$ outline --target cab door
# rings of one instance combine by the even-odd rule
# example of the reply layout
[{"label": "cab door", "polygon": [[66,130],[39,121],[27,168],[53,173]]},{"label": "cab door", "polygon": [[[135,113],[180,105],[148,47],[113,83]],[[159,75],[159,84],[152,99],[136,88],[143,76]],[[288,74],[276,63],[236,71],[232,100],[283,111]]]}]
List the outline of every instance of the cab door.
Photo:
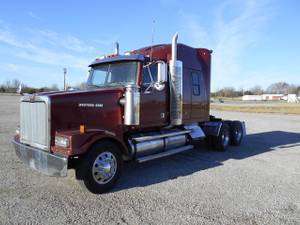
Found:
[{"label": "cab door", "polygon": [[143,69],[141,88],[141,94],[140,117],[140,124],[141,128],[145,128],[158,127],[164,126],[168,124],[168,103],[169,105],[168,98],[168,89],[166,84],[163,90],[157,90],[153,85],[157,80],[157,75],[158,67],[156,62],[148,66],[144,66]]}]

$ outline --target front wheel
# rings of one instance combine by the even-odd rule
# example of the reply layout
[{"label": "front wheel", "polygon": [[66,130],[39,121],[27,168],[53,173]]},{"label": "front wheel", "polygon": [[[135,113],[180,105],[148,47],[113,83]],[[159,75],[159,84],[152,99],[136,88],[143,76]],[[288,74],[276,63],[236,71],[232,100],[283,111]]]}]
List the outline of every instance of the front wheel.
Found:
[{"label": "front wheel", "polygon": [[118,147],[113,143],[109,141],[103,141],[94,145],[90,151],[83,160],[81,164],[77,169],[77,174],[81,174],[80,177],[79,182],[81,186],[91,192],[96,194],[100,194],[105,192],[111,189],[116,183],[120,175],[122,168],[122,160],[121,153]]}]

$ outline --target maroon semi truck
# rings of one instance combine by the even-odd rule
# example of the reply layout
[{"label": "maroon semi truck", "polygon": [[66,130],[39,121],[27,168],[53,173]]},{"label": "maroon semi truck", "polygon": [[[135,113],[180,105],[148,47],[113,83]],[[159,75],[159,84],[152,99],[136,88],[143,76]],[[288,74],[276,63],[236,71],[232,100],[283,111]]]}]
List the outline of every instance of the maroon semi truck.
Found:
[{"label": "maroon semi truck", "polygon": [[18,157],[31,168],[51,176],[67,176],[67,169],[75,169],[77,178],[82,186],[94,193],[102,193],[113,187],[121,173],[124,161],[134,160],[140,163],[182,152],[193,148],[193,144],[205,139],[213,149],[224,151],[229,144],[236,145],[240,144],[245,133],[245,126],[243,122],[237,121],[224,121],[210,115],[210,91],[211,57],[212,51],[204,48],[194,48],[181,44],[177,44],[177,34],[175,34],[171,44],[156,45],[136,50],[120,55],[117,46],[115,54],[96,59],[90,66],[90,73],[85,90],[50,92],[22,96],[20,103],[20,126],[17,130],[13,142]]}]

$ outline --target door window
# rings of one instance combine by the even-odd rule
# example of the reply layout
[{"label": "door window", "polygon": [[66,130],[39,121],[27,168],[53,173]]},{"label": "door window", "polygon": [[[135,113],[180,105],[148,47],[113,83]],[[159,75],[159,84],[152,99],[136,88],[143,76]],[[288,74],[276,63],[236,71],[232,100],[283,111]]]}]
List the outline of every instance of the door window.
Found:
[{"label": "door window", "polygon": [[153,82],[157,81],[157,63],[155,63],[150,65],[144,66],[143,71],[143,84],[149,84]]}]

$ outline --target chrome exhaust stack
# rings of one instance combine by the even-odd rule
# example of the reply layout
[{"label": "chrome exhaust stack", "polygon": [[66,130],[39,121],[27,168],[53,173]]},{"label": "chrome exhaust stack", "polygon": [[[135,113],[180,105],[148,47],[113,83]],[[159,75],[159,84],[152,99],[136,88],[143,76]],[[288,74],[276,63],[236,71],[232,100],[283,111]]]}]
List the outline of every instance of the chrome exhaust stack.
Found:
[{"label": "chrome exhaust stack", "polygon": [[172,40],[172,64],[173,62],[172,66],[176,66],[176,64],[173,64],[176,62],[177,58],[177,45],[178,33],[176,32],[173,37]]},{"label": "chrome exhaust stack", "polygon": [[170,67],[170,119],[171,125],[182,125],[183,111],[183,65],[182,61],[177,60],[177,45],[178,33],[175,33],[175,34],[172,39],[172,58],[169,63]]}]

